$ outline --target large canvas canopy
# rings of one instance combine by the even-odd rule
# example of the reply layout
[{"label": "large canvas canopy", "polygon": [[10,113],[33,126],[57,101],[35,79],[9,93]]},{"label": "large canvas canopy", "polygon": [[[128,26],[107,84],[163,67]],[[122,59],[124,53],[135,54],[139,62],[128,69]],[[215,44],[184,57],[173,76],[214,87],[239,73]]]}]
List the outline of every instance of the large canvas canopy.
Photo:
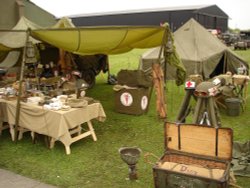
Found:
[{"label": "large canvas canopy", "polygon": [[[77,28],[68,20],[66,18],[60,21],[52,28],[40,28],[24,18],[18,22],[23,23],[24,27],[16,27],[12,30],[7,32],[1,32],[0,41],[0,51],[12,50],[16,48],[25,47],[26,35],[28,31],[31,37],[43,42],[47,43],[60,49],[80,55],[86,55],[103,54],[108,55],[124,53],[136,48],[150,48],[158,46],[165,48],[168,41],[173,39],[168,25],[164,26],[112,26],[90,27],[83,27]],[[184,80],[183,76],[185,71],[184,69],[180,69],[178,78]],[[175,51],[173,50],[170,56],[177,57]],[[18,37],[14,35],[18,32]]]},{"label": "large canvas canopy", "polygon": [[[161,45],[164,51],[167,45],[168,41],[173,40],[172,35],[167,25],[165,26],[122,26],[94,27],[74,28],[54,29],[50,29],[32,30],[31,33],[32,36],[40,40],[48,43],[61,49],[77,54],[84,55],[103,54],[110,55],[124,53],[129,51],[135,48],[150,48],[155,47]],[[178,60],[175,49],[172,49],[172,52],[168,54],[175,61],[174,66],[178,68],[176,72],[179,84],[183,82],[185,75],[185,70],[181,64]]]},{"label": "large canvas canopy", "polygon": [[31,31],[31,35],[40,40],[48,43],[52,45],[70,52],[83,55],[102,54],[117,54],[127,52],[135,48],[149,48],[159,46],[162,42],[165,30],[165,27],[160,27],[151,26],[153,27],[120,26],[114,26],[112,27],[95,27],[73,28],[50,29],[34,30]]},{"label": "large canvas canopy", "polygon": [[[194,19],[191,19],[187,22],[174,33],[174,40],[177,52],[179,55],[187,71],[187,75],[194,74],[200,74],[206,79],[210,78],[216,75],[224,73],[230,71],[233,73],[237,73],[237,68],[243,66],[249,69],[248,64],[238,56],[230,49],[225,45],[217,38],[210,33]],[[147,64],[150,62],[155,61],[156,58],[158,58],[159,50],[159,46],[146,52],[142,55],[141,64]],[[169,67],[168,73],[171,74],[173,67]],[[144,70],[146,65],[141,65]]]}]

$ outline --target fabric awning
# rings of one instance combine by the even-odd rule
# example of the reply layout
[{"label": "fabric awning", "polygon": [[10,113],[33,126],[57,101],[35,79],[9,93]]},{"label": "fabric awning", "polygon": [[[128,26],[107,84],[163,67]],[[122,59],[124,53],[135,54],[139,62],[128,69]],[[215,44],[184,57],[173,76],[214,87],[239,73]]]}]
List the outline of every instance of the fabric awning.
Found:
[{"label": "fabric awning", "polygon": [[[10,32],[8,35],[0,36],[0,51],[6,51],[25,46],[26,32],[29,29],[31,39],[37,39],[38,41],[45,42],[60,49],[80,55],[89,55],[100,54],[111,55],[124,53],[136,48],[141,49],[151,48],[159,46],[166,47],[169,39],[172,39],[171,32],[167,24],[163,26],[110,26],[88,27],[81,27],[75,28],[70,22],[70,20],[65,19],[60,21],[53,28],[40,28],[31,24],[24,18],[17,25],[25,25],[26,31],[23,27],[13,28],[14,31]],[[183,82],[185,69],[178,68],[181,79]],[[177,57],[176,51],[174,49],[170,56],[173,57]],[[10,34],[14,32],[21,32],[15,40],[16,35]],[[174,64],[176,65],[181,63],[179,62]]]},{"label": "fabric awning", "polygon": [[155,47],[161,45],[166,28],[159,26],[144,27],[132,26],[127,27],[125,26],[114,26],[110,27],[96,27],[74,28],[50,29],[31,30],[31,36],[37,39],[48,43],[52,45],[70,52],[83,55],[102,54],[107,54],[107,55],[123,53],[127,52],[135,48],[150,48]]}]

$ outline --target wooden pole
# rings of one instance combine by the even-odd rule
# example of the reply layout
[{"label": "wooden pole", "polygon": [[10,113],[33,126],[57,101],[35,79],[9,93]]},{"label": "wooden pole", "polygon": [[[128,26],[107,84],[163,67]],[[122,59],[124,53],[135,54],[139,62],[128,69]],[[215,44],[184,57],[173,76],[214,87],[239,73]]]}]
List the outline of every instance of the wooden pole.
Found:
[{"label": "wooden pole", "polygon": [[[160,64],[162,52],[166,50],[166,38],[169,30],[166,28],[169,26],[166,26],[163,37],[162,42],[158,56],[158,62],[152,64],[152,71],[154,87],[156,90],[156,94],[157,98],[156,101],[156,105],[157,111],[160,117],[161,118],[166,119],[167,115],[167,110],[165,96],[165,92],[164,92],[166,88],[165,86],[166,78],[166,70],[163,74],[162,68]],[[164,65],[166,69],[166,67],[166,61],[164,56]]]},{"label": "wooden pole", "polygon": [[26,40],[25,45],[23,49],[22,60],[20,73],[19,84],[19,89],[16,107],[15,125],[14,134],[14,141],[17,141],[17,136],[19,124],[20,112],[20,103],[21,97],[23,90],[22,92],[23,87],[22,86],[23,82],[24,66],[25,68],[26,57],[27,45],[29,38],[30,33],[30,29],[27,29],[26,34]]},{"label": "wooden pole", "polygon": [[[166,110],[165,95],[164,97],[165,91],[164,93],[165,87],[165,83],[163,87],[162,84],[162,78],[161,80],[162,73],[162,69],[160,65],[161,63],[161,59],[162,51],[165,50],[166,46],[165,46],[166,44],[167,28],[166,28],[163,35],[162,40],[162,41],[158,56],[157,63],[153,63],[152,66],[152,67],[153,87],[156,89],[156,97],[157,95],[156,101],[156,105],[157,111],[160,117],[162,118],[166,118]],[[153,89],[154,88],[150,88],[149,95],[149,101],[150,101],[153,90]],[[164,77],[164,81],[165,79],[166,70],[164,74],[163,72]],[[160,72],[161,75],[156,75]],[[166,63],[166,59],[165,61],[164,59],[164,63]],[[158,70],[161,69],[161,71]],[[156,65],[158,64],[159,66]],[[166,25],[165,27],[167,27]],[[165,57],[163,58],[165,59]]]},{"label": "wooden pole", "polygon": [[166,113],[167,115],[166,108],[165,98],[164,93],[165,95],[163,83],[164,81],[163,76],[164,78],[163,72],[161,68],[160,64],[154,63],[152,67],[152,71],[153,75],[154,85],[156,92],[157,100],[156,98],[156,103],[157,111],[161,119],[162,118],[166,118]]},{"label": "wooden pole", "polygon": [[62,66],[61,67],[61,71],[64,73],[66,73],[66,70],[67,66],[65,60],[65,51],[63,49],[59,49],[59,58],[58,65]]}]

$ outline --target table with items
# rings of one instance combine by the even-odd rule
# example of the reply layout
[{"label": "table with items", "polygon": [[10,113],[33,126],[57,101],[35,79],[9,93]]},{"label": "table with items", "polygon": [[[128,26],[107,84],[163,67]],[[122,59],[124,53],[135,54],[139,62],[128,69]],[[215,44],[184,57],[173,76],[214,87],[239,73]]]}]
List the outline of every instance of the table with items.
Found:
[{"label": "table with items", "polygon": [[[64,144],[67,154],[70,154],[70,145],[75,142],[79,140],[88,136],[92,136],[93,140],[96,142],[97,138],[91,122],[94,119],[103,122],[106,117],[104,110],[100,102],[93,100],[92,102],[82,99],[81,101],[87,102],[83,105],[78,107],[74,107],[64,106],[60,108],[53,106],[39,105],[35,103],[31,102],[21,102],[20,107],[20,113],[18,126],[22,128],[19,132],[19,139],[21,138],[24,129],[32,132],[45,135],[51,138],[50,146],[52,149],[56,140],[60,141]],[[17,100],[12,100],[0,99],[0,115],[1,127],[3,126],[3,122],[7,122],[10,127],[10,132],[13,140],[14,136],[14,133],[16,117],[16,112]],[[88,131],[83,131],[82,127],[86,124],[88,127]],[[80,100],[76,103],[80,104]]]}]

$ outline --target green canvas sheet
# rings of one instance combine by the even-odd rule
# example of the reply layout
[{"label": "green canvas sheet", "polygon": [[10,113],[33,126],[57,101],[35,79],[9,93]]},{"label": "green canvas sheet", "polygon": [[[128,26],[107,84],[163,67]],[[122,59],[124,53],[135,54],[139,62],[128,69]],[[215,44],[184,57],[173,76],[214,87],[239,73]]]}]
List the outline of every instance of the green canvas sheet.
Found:
[{"label": "green canvas sheet", "polygon": [[234,173],[234,175],[250,177],[250,140],[249,140],[244,143],[237,141],[236,140],[233,144],[233,156],[232,165],[232,169]]},{"label": "green canvas sheet", "polygon": [[31,30],[31,35],[39,40],[46,42],[52,45],[65,50],[71,52],[83,55],[102,54],[118,54],[127,52],[135,48],[149,48],[161,45],[162,43],[164,33],[166,28],[164,27],[144,27],[128,26],[130,27],[122,26],[114,26],[112,27],[91,27],[77,28],[57,29],[35,30]]}]

